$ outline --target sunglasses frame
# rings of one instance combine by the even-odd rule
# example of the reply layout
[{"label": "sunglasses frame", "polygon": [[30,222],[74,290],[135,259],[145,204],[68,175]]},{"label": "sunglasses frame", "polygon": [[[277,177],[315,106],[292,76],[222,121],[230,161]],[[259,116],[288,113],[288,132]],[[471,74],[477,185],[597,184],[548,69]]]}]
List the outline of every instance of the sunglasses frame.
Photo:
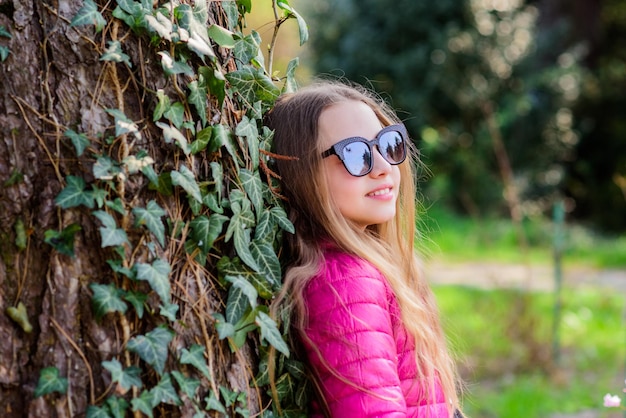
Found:
[{"label": "sunglasses frame", "polygon": [[[387,126],[377,133],[374,139],[370,140],[357,136],[344,139],[336,143],[326,150],[321,155],[322,159],[326,158],[332,155],[336,155],[341,160],[349,174],[355,177],[361,177],[370,173],[373,168],[373,157],[368,171],[361,174],[353,174],[348,168],[343,157],[343,149],[352,143],[359,142],[365,143],[368,147],[372,156],[374,155],[374,144],[377,147],[379,152],[385,161],[392,165],[396,165],[400,164],[406,159],[407,153],[408,133],[405,126],[402,123],[396,124]],[[388,161],[380,150],[380,139],[385,133],[392,132],[399,132],[404,145],[404,153],[400,161],[396,162],[392,162]]]}]

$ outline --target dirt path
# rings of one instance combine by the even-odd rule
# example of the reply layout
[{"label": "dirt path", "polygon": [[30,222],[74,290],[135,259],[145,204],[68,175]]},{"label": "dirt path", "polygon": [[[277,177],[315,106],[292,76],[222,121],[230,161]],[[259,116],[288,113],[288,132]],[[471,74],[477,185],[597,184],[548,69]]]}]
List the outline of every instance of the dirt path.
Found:
[{"label": "dirt path", "polygon": [[[483,288],[492,288],[496,287],[528,289],[535,291],[552,291],[555,287],[555,275],[553,266],[541,265],[532,265],[476,262],[452,263],[436,260],[426,261],[425,268],[425,274],[432,283],[439,284],[459,284]],[[587,286],[607,288],[626,293],[626,269],[595,269],[587,267],[564,267],[563,272],[563,286]]]}]

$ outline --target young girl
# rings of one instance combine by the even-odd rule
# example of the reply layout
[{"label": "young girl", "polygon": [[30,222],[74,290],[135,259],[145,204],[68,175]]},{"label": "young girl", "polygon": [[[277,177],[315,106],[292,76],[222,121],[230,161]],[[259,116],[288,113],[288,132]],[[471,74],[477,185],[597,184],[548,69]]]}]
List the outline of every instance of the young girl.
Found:
[{"label": "young girl", "polygon": [[455,369],[447,350],[434,297],[420,270],[414,250],[415,218],[414,151],[405,128],[390,109],[363,89],[334,82],[320,82],[281,97],[267,117],[267,125],[274,130],[275,153],[291,158],[277,159],[276,165],[290,218],[297,232],[287,238],[287,267],[283,292],[276,304],[287,301],[293,312],[292,327],[305,349],[313,380],[320,392],[312,406],[314,416],[347,417],[405,417],[449,418],[459,413]]}]

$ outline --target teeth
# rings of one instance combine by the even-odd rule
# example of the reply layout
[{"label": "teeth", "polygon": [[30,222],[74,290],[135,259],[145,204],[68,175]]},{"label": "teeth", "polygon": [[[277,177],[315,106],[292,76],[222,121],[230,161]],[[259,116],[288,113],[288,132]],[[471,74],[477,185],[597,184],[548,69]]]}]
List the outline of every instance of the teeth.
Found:
[{"label": "teeth", "polygon": [[386,188],[384,189],[378,190],[369,194],[369,195],[374,196],[382,195],[390,193],[391,189],[390,188]]}]

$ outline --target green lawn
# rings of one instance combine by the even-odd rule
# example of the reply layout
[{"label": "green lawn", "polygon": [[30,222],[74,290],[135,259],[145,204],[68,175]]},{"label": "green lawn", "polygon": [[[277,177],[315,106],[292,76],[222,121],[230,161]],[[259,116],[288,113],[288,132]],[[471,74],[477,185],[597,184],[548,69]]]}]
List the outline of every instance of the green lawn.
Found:
[{"label": "green lawn", "polygon": [[[623,396],[626,350],[625,295],[606,289],[588,287],[565,288],[562,293],[562,304],[557,329],[555,323],[554,294],[545,292],[521,293],[515,290],[489,290],[460,286],[436,286],[435,291],[454,352],[458,355],[461,373],[466,383],[465,412],[473,418],[548,418],[557,413],[573,413],[595,409],[594,417],[605,418],[626,417],[623,412],[602,407],[602,398],[607,392]],[[421,230],[425,231],[426,251],[431,257],[450,262],[475,261],[552,263],[553,226],[548,220],[525,220],[524,232],[530,246],[527,257],[520,254],[517,235],[510,221],[464,219],[436,209],[430,209],[427,220],[420,222]],[[581,266],[601,268],[626,268],[626,236],[612,237],[596,234],[580,226],[566,225],[563,263],[567,266]],[[559,354],[555,357],[555,341]]]}]

